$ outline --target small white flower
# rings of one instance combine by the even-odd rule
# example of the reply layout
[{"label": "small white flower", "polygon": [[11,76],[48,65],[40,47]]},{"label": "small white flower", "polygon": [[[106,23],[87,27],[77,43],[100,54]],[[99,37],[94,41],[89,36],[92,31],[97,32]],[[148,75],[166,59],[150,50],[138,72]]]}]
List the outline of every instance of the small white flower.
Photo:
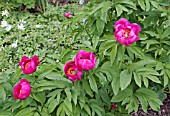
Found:
[{"label": "small white flower", "polygon": [[25,21],[22,19],[23,20],[20,20],[18,21],[25,24],[27,22]]},{"label": "small white flower", "polygon": [[8,22],[4,20],[2,21],[1,22],[1,27],[6,27],[8,24]]},{"label": "small white flower", "polygon": [[57,62],[59,62],[58,58],[56,61]]},{"label": "small white flower", "polygon": [[2,16],[6,15],[8,17],[9,16],[9,12],[6,10],[4,11],[2,11]]},{"label": "small white flower", "polygon": [[16,39],[16,42],[10,45],[14,48],[18,47],[17,46],[18,39],[17,41]]},{"label": "small white flower", "polygon": [[0,51],[4,50],[3,44],[0,48]]},{"label": "small white flower", "polygon": [[25,26],[23,24],[19,24],[18,27],[19,30],[25,30]]},{"label": "small white flower", "polygon": [[10,31],[12,27],[12,25],[8,24],[5,29],[6,31]]},{"label": "small white flower", "polygon": [[82,21],[83,25],[87,19],[88,18],[84,18]]},{"label": "small white flower", "polygon": [[34,26],[37,28],[40,28],[42,26],[38,24]]},{"label": "small white flower", "polygon": [[80,0],[79,3],[81,6],[84,2],[84,0]]}]

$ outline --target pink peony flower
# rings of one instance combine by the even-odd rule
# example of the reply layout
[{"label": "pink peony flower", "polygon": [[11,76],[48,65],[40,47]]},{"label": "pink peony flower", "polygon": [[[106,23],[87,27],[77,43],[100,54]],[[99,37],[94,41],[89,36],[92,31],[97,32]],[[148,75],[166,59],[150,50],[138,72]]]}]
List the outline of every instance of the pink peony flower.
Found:
[{"label": "pink peony flower", "polygon": [[63,15],[67,18],[69,18],[73,15],[69,12],[68,12]]},{"label": "pink peony flower", "polygon": [[115,29],[115,30],[114,34],[116,38],[116,42],[117,40],[120,44],[125,45],[129,47],[130,45],[131,44],[139,40],[139,39],[138,35],[141,29],[139,25],[134,23],[130,24],[130,23],[127,19],[121,18],[115,23],[114,27]]},{"label": "pink peony flower", "polygon": [[112,109],[113,109],[117,108],[117,104],[115,103],[113,104],[112,105]]},{"label": "pink peony flower", "polygon": [[74,60],[75,61],[75,65],[77,66],[79,70],[85,70],[85,71],[94,69],[95,68],[97,59],[95,55],[91,52],[87,52],[84,50],[80,50],[76,56]]},{"label": "pink peony flower", "polygon": [[74,61],[71,61],[67,62],[64,66],[64,72],[67,77],[72,81],[75,82],[77,79],[80,80],[82,75],[82,71],[79,70],[76,66]]},{"label": "pink peony flower", "polygon": [[35,55],[34,56],[32,59],[27,58],[29,57],[23,56],[20,62],[19,63],[19,64],[21,67],[24,74],[29,74],[33,73],[36,69],[36,68],[40,62],[39,58]]},{"label": "pink peony flower", "polygon": [[20,79],[20,82],[14,86],[14,89],[13,94],[15,99],[19,99],[24,100],[25,99],[30,95],[31,91],[31,87],[29,82],[25,79]]}]

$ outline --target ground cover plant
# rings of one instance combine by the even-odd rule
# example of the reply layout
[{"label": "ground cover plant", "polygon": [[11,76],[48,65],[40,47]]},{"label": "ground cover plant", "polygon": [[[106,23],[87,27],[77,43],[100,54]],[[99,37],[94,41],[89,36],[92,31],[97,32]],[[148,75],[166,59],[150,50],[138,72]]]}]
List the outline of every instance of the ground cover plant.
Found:
[{"label": "ground cover plant", "polygon": [[43,13],[30,13],[29,9],[20,10],[2,6],[1,16],[0,35],[0,112],[0,116],[62,116],[66,115],[71,116],[97,116],[108,116],[129,115],[135,112],[140,108],[145,112],[149,109],[156,111],[160,111],[160,107],[167,96],[169,86],[170,72],[170,42],[169,38],[170,34],[170,4],[168,0],[112,0],[114,1],[104,0],[98,1],[92,0],[87,3],[79,2],[62,6],[47,4]]}]

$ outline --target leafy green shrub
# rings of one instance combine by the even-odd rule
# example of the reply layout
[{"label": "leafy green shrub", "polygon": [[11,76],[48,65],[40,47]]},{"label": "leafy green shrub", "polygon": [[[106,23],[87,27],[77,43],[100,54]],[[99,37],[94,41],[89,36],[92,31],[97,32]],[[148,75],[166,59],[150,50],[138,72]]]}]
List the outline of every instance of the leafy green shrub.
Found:
[{"label": "leafy green shrub", "polygon": [[[86,5],[79,6],[76,4],[55,7],[49,6],[46,12],[37,16],[27,13],[22,14],[14,12],[10,14],[10,18],[6,17],[0,17],[13,25],[12,30],[8,31],[1,27],[1,37],[2,39],[0,45],[3,50],[1,50],[0,55],[1,62],[0,87],[1,94],[0,95],[0,115],[17,116],[23,115],[26,116],[44,116],[49,115],[54,116],[65,115],[76,116],[97,115],[101,116],[120,115],[131,113],[133,111],[137,112],[140,104],[145,113],[149,107],[158,112],[163,99],[167,96],[164,92],[164,88],[169,86],[170,71],[169,52],[170,45],[169,40],[170,23],[169,22],[169,6],[168,1],[142,0],[128,0],[102,1],[102,2],[88,1],[90,2]],[[85,50],[94,53],[98,59],[95,69],[88,72],[84,71],[81,80],[78,80],[73,83],[65,76],[63,69],[66,62],[74,59],[79,50]],[[141,28],[139,35],[140,40],[132,44],[128,47],[122,45],[115,40],[114,33],[114,24],[121,18],[125,18],[131,23],[137,23]],[[26,100],[15,100],[13,97],[13,87],[21,78],[25,78],[30,82],[32,90],[31,94]],[[40,59],[40,63],[35,72],[30,75],[23,74],[21,69],[18,64],[22,56],[32,57],[35,53]],[[23,18],[27,23],[25,25],[26,30],[18,30],[17,26]],[[68,20],[63,15],[67,12],[71,12],[74,16]],[[18,47],[12,48],[11,44],[17,41],[18,39]],[[112,105],[117,104],[115,109]]]}]

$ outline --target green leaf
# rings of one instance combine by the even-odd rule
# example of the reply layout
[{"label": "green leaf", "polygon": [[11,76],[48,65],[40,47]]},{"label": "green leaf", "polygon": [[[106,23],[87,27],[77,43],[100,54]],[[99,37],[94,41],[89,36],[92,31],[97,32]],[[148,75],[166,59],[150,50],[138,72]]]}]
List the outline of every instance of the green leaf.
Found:
[{"label": "green leaf", "polygon": [[170,27],[168,27],[163,33],[161,36],[163,38],[165,38],[169,36],[170,35],[169,31],[170,33]]},{"label": "green leaf", "polygon": [[67,88],[66,87],[65,92],[69,101],[70,103],[71,101],[72,96],[69,88]]},{"label": "green leaf", "polygon": [[141,93],[141,94],[153,97],[159,97],[153,90],[145,88],[140,88],[135,92]]},{"label": "green leaf", "polygon": [[143,77],[143,81],[146,88],[147,86],[147,89],[149,85],[148,80],[146,77]]},{"label": "green leaf", "polygon": [[37,77],[40,78],[40,79],[44,77],[52,72],[52,70],[47,70],[49,71],[44,72]]},{"label": "green leaf", "polygon": [[118,91],[120,92],[116,95],[112,97],[111,102],[119,102],[123,100],[129,96],[133,95],[133,91],[131,89],[127,88],[126,89],[122,91]]},{"label": "green leaf", "polygon": [[119,5],[119,4],[115,6],[117,13],[117,17],[118,17],[123,13],[122,6],[123,5]]},{"label": "green leaf", "polygon": [[154,1],[151,1],[151,4],[156,8],[160,7],[159,6],[158,2]]},{"label": "green leaf", "polygon": [[163,68],[163,63],[162,62],[158,62],[155,69],[158,70],[164,69]]},{"label": "green leaf", "polygon": [[57,80],[58,78],[62,78],[63,77],[60,73],[56,72],[52,72],[48,74],[44,77],[51,80]]},{"label": "green leaf", "polygon": [[35,112],[33,116],[39,116],[41,115],[37,112]]},{"label": "green leaf", "polygon": [[28,107],[30,108],[25,108],[19,111],[15,116],[32,116],[32,113],[35,113],[33,111],[37,110],[36,109],[35,107]]},{"label": "green leaf", "polygon": [[120,74],[120,84],[121,90],[124,90],[131,82],[132,76],[132,72],[130,72],[127,70],[123,70]]},{"label": "green leaf", "polygon": [[83,83],[83,87],[87,94],[91,96],[92,97],[93,97],[93,93],[90,87],[88,82],[86,81],[88,80],[83,80],[82,83]]},{"label": "green leaf", "polygon": [[102,99],[107,105],[111,105],[110,102],[110,100],[108,94],[106,90],[101,89],[100,88],[99,93]]},{"label": "green leaf", "polygon": [[[57,109],[56,116],[61,116],[60,114],[62,113],[63,109],[64,102],[62,102]],[[63,116],[65,116],[65,115],[61,115]]]},{"label": "green leaf", "polygon": [[163,75],[164,81],[164,88],[167,84],[168,86],[169,79],[166,73],[164,71],[164,77]]},{"label": "green leaf", "polygon": [[89,77],[91,76],[88,77],[91,89],[98,94],[98,89],[96,81],[94,77],[93,76]]},{"label": "green leaf", "polygon": [[103,33],[103,30],[105,26],[105,22],[103,20],[99,19],[97,19],[96,23],[96,27],[100,35],[101,34]]},{"label": "green leaf", "polygon": [[93,49],[90,41],[83,41],[83,44],[87,46],[88,48]]},{"label": "green leaf", "polygon": [[140,48],[135,46],[130,46],[132,47],[127,48],[132,52],[137,56],[138,56],[143,59],[144,55],[144,54]]},{"label": "green leaf", "polygon": [[108,50],[109,48],[113,46],[115,42],[113,41],[115,40],[110,40],[108,41],[107,41],[102,44],[101,45],[99,49],[99,53],[101,53]]},{"label": "green leaf", "polygon": [[138,0],[138,3],[143,10],[145,11],[145,7],[144,0]]},{"label": "green leaf", "polygon": [[112,84],[111,82],[112,89],[114,94],[117,95],[119,91],[120,85],[120,78],[117,76],[116,75],[113,79]]},{"label": "green leaf", "polygon": [[84,107],[85,110],[88,114],[89,115],[91,116],[91,111],[89,106],[85,104]]},{"label": "green leaf", "polygon": [[135,72],[133,72],[134,78],[135,81],[138,86],[141,87],[142,82],[141,81],[141,75]]},{"label": "green leaf", "polygon": [[[70,101],[66,98],[64,101],[65,106],[70,110],[71,113],[72,111],[72,104],[73,103],[69,102]],[[66,111],[66,110],[65,109],[65,111]]]},{"label": "green leaf", "polygon": [[144,74],[143,76],[147,78],[156,83],[161,83],[161,82],[156,76]]},{"label": "green leaf", "polygon": [[136,96],[139,100],[142,106],[143,111],[146,112],[147,112],[148,107],[148,103],[145,97],[143,97],[145,96],[140,93],[135,93]]},{"label": "green leaf", "polygon": [[[148,28],[146,27],[150,26],[151,23],[153,18],[155,17],[151,16],[147,16],[144,20],[143,25],[144,23],[144,28]],[[154,33],[155,32],[149,34],[156,35]]]},{"label": "green leaf", "polygon": [[112,49],[111,53],[110,54],[111,65],[113,65],[113,63],[116,57],[117,51],[117,47],[118,45],[117,44],[113,46]]},{"label": "green leaf", "polygon": [[0,116],[14,116],[14,114],[10,113],[12,112],[6,111],[1,111],[0,114]]},{"label": "green leaf", "polygon": [[6,97],[6,93],[3,86],[1,84],[0,86],[0,99],[4,101],[5,101]]},{"label": "green leaf", "polygon": [[49,113],[53,112],[56,107],[59,103],[60,102],[56,99],[54,99],[49,103],[48,108]]},{"label": "green leaf", "polygon": [[145,0],[146,6],[146,11],[149,11],[150,9],[150,4],[148,0]]},{"label": "green leaf", "polygon": [[46,99],[45,94],[45,92],[38,92],[40,93],[33,94],[34,99],[41,103],[43,105]]},{"label": "green leaf", "polygon": [[104,86],[107,82],[106,76],[102,75],[104,74],[100,72],[96,72],[95,74],[99,79],[100,83]]},{"label": "green leaf", "polygon": [[165,71],[167,75],[169,78],[170,80],[170,70],[166,69],[165,70]]}]

